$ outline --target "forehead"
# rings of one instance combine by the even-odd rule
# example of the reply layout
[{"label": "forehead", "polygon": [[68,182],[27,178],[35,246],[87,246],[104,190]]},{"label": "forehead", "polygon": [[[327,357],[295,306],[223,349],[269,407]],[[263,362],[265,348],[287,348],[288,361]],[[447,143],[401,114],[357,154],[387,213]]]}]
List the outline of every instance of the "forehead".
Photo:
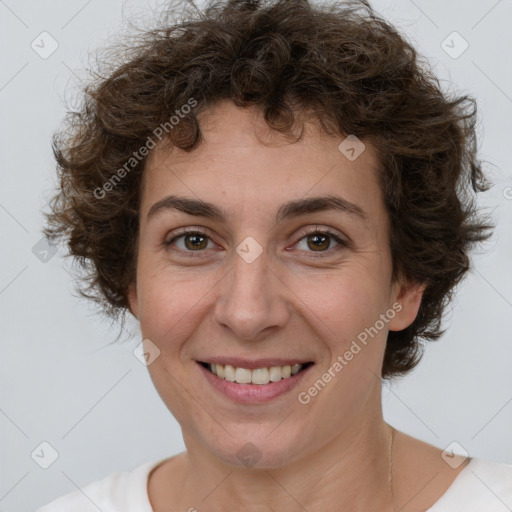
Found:
[{"label": "forehead", "polygon": [[[238,107],[232,101],[222,100],[198,114],[198,121],[201,129],[202,141],[193,151],[184,151],[169,144],[161,143],[151,152],[148,165],[152,165],[154,160],[161,162],[172,157],[172,164],[177,165],[183,162],[190,162],[195,159],[207,158],[216,152],[222,152],[230,147],[249,148],[258,146],[278,150],[273,152],[269,151],[274,157],[282,152],[320,152],[324,153],[328,147],[338,160],[340,156],[345,156],[346,163],[350,166],[351,161],[348,157],[355,155],[341,151],[337,146],[345,140],[346,135],[329,135],[321,128],[317,118],[308,114],[307,120],[301,125],[301,121],[306,114],[302,112],[297,112],[294,126],[290,132],[285,134],[271,129],[264,119],[262,111],[256,107]],[[375,149],[371,144],[365,143],[362,151],[362,141],[355,141],[350,144],[347,140],[346,148],[355,145],[357,150],[356,159],[375,169],[378,165],[378,157]],[[301,131],[305,131],[299,141],[295,142]],[[358,168],[357,163],[351,167]],[[355,136],[350,135],[349,139]]]},{"label": "forehead", "polygon": [[[246,206],[254,209],[259,202],[266,211],[273,204],[276,210],[283,202],[293,199],[339,193],[350,202],[365,204],[369,208],[377,207],[381,193],[377,178],[379,164],[374,147],[366,143],[363,151],[352,161],[338,146],[355,145],[346,141],[344,136],[334,136],[327,134],[314,122],[308,122],[293,131],[292,135],[298,135],[301,127],[305,131],[298,142],[285,135],[270,129],[257,108],[241,108],[227,101],[201,113],[199,118],[202,140],[198,147],[191,151],[185,151],[167,144],[160,144],[150,153],[144,173],[143,214],[148,211],[152,203],[170,193],[202,199],[206,201],[237,204],[239,208]],[[356,142],[355,150],[362,151],[362,142]]]}]

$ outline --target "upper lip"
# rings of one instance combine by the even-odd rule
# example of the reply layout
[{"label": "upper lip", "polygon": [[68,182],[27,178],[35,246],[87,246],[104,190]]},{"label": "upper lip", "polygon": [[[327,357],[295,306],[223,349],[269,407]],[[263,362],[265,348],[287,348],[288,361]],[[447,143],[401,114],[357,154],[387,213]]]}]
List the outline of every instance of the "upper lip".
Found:
[{"label": "upper lip", "polygon": [[284,366],[298,364],[305,364],[313,361],[309,359],[287,358],[272,358],[250,359],[235,357],[211,357],[201,360],[197,360],[200,362],[212,364],[229,365],[240,368],[250,369],[263,368],[268,368],[274,366]]}]

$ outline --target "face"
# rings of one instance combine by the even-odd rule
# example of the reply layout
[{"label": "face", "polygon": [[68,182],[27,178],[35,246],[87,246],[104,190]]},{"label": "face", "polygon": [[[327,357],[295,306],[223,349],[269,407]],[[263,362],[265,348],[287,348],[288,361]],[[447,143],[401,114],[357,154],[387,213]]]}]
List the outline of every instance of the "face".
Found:
[{"label": "face", "polygon": [[[241,109],[226,100],[200,119],[204,140],[193,152],[156,146],[144,170],[136,282],[130,291],[130,310],[139,320],[145,346],[153,356],[148,368],[157,391],[182,428],[187,449],[241,466],[248,455],[258,467],[280,467],[319,450],[379,412],[381,391],[380,374],[388,330],[402,330],[414,320],[422,297],[419,288],[392,282],[388,219],[378,181],[378,160],[371,144],[353,161],[337,148],[344,138],[326,135],[315,124],[306,124],[304,137],[296,144],[269,129],[257,109]],[[168,196],[207,203],[208,207],[171,201]],[[325,197],[337,198],[336,207],[326,201],[304,202]]]}]

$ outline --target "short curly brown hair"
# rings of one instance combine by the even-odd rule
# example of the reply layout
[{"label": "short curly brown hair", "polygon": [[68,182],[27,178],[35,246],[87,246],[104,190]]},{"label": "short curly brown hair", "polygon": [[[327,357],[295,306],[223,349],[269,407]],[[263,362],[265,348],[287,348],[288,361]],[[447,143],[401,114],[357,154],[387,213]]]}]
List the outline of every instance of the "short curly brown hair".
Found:
[{"label": "short curly brown hair", "polygon": [[[468,251],[474,243],[489,238],[493,225],[476,210],[476,193],[490,188],[476,154],[476,102],[469,95],[450,97],[441,91],[439,81],[408,41],[364,0],[315,4],[305,0],[212,0],[201,10],[184,7],[182,20],[166,21],[178,10],[172,2],[164,13],[164,22],[135,36],[130,43],[115,48],[106,77],[98,74],[85,86],[80,111],[68,111],[66,128],[54,135],[52,147],[57,161],[60,186],[51,201],[44,234],[52,241],[65,236],[70,254],[78,259],[82,273],[79,293],[97,302],[109,317],[124,320],[128,309],[127,292],[136,275],[141,178],[147,158],[138,152],[155,137],[155,127],[166,126],[164,140],[190,152],[203,140],[197,116],[224,98],[241,107],[252,105],[260,108],[269,127],[289,135],[298,113],[311,112],[328,134],[352,134],[376,147],[381,166],[381,184],[390,221],[390,245],[394,280],[400,276],[426,285],[418,314],[412,325],[401,331],[389,333],[382,371],[383,379],[403,374],[415,367],[422,355],[421,341],[440,338],[442,316],[455,287],[469,268]],[[196,106],[175,125],[168,120],[193,98]]]}]

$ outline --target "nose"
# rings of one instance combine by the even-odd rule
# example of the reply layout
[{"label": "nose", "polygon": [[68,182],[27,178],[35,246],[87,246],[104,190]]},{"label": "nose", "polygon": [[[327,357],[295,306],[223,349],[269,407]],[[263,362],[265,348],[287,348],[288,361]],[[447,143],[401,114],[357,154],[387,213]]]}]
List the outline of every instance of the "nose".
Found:
[{"label": "nose", "polygon": [[229,329],[239,338],[249,341],[264,338],[271,332],[283,327],[289,321],[291,306],[288,297],[290,296],[288,288],[268,266],[265,251],[253,261],[249,263],[236,253],[232,269],[218,285],[220,287],[214,310],[215,321],[224,328]]}]

